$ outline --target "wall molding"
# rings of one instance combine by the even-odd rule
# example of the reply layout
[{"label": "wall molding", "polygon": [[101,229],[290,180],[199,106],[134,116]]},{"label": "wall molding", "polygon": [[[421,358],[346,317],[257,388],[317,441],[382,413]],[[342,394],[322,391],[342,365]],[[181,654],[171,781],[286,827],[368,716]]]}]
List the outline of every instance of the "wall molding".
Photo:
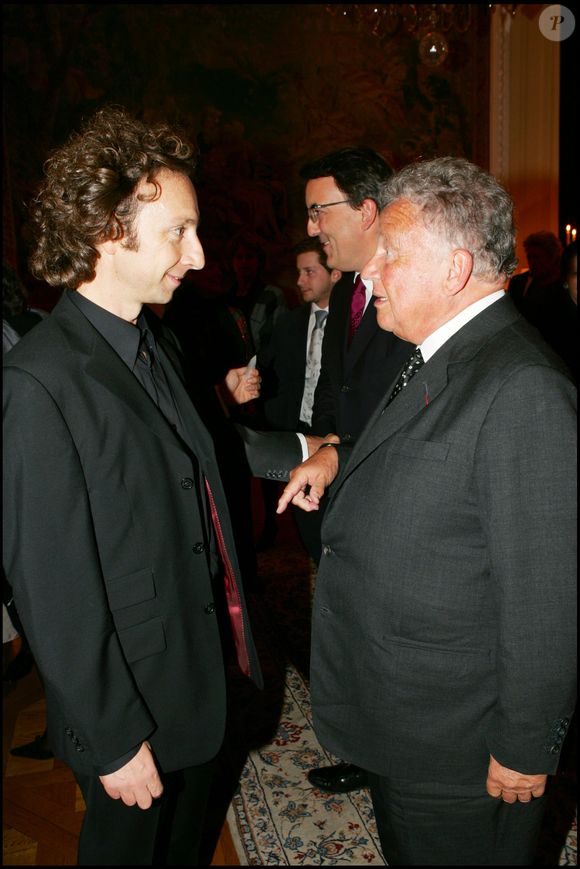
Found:
[{"label": "wall molding", "polygon": [[560,43],[545,39],[538,26],[539,6],[533,16],[518,11],[514,15],[497,5],[492,16],[490,40],[490,171],[507,187],[514,199],[517,230],[517,252],[521,269],[527,268],[522,239],[532,232],[545,229],[558,234],[559,179]]}]

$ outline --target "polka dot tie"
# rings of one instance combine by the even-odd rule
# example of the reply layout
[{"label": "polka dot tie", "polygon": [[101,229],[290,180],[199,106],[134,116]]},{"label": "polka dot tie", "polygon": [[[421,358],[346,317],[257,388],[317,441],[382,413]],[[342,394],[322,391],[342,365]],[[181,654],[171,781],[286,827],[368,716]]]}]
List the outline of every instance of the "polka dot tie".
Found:
[{"label": "polka dot tie", "polygon": [[416,348],[403,368],[401,373],[389,398],[387,405],[397,396],[402,389],[406,387],[410,380],[421,367],[424,363],[420,348]]}]

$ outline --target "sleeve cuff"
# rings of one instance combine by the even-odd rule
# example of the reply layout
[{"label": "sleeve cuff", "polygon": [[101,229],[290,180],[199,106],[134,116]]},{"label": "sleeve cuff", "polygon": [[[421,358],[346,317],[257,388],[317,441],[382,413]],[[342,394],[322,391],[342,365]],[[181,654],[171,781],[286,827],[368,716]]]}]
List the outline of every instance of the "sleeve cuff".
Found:
[{"label": "sleeve cuff", "polygon": [[300,433],[296,433],[297,436],[300,442],[301,447],[302,451],[302,461],[306,461],[309,457],[309,453],[306,438],[304,434]]},{"label": "sleeve cuff", "polygon": [[116,772],[129,762],[137,754],[141,747],[142,743],[141,743],[122,756],[106,764],[96,768],[96,774],[100,776],[110,774]]}]

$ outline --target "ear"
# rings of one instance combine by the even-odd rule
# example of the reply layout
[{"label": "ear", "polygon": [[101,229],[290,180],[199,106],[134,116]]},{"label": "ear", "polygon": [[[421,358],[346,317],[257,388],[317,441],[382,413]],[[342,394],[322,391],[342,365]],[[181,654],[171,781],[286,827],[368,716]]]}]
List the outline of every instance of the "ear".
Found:
[{"label": "ear", "polygon": [[364,199],[360,207],[360,211],[362,219],[362,226],[364,230],[368,229],[374,224],[378,217],[378,207],[374,200],[368,198]]},{"label": "ear", "polygon": [[455,295],[464,289],[470,278],[473,270],[473,258],[470,252],[464,249],[455,249],[450,252],[448,263],[448,269],[445,286],[446,292],[449,296]]},{"label": "ear", "polygon": [[333,286],[340,280],[342,276],[342,272],[338,269],[332,269],[332,270],[330,274],[330,279]]},{"label": "ear", "polygon": [[114,255],[119,246],[119,242],[114,240],[109,239],[102,242],[97,243],[95,246],[100,255]]}]

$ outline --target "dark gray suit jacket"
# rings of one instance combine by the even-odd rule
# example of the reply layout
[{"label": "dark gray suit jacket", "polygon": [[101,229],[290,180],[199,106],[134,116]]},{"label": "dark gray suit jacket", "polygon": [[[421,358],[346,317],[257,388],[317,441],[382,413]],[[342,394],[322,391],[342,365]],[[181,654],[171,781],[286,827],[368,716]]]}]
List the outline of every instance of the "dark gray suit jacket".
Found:
[{"label": "dark gray suit jacket", "polygon": [[[95,774],[148,738],[164,771],[207,762],[220,748],[225,720],[225,681],[217,614],[223,609],[239,627],[238,657],[246,673],[261,685],[261,675],[248,620],[229,514],[211,437],[188,396],[175,340],[160,324],[157,347],[187,433],[184,440],[174,431],[122,360],[65,294],[49,317],[19,343],[4,359],[4,567],[46,690],[50,742],[55,754],[73,769]],[[223,572],[218,566],[211,510],[217,516],[229,581],[230,601],[225,600]],[[285,467],[300,461],[298,444]]]},{"label": "dark gray suit jacket", "polygon": [[490,752],[504,766],[528,773],[554,773],[575,702],[576,620],[576,391],[562,364],[506,297],[479,314],[450,339],[424,366],[401,394],[383,411],[392,383],[336,478],[322,526],[323,549],[313,607],[311,680],[314,726],[321,743],[338,756],[380,774],[411,780],[485,782]]}]

